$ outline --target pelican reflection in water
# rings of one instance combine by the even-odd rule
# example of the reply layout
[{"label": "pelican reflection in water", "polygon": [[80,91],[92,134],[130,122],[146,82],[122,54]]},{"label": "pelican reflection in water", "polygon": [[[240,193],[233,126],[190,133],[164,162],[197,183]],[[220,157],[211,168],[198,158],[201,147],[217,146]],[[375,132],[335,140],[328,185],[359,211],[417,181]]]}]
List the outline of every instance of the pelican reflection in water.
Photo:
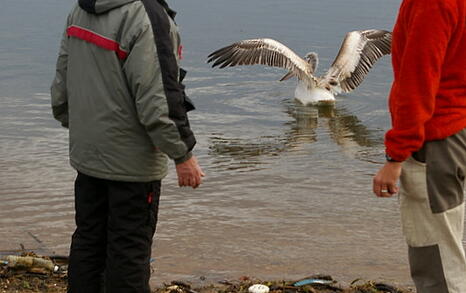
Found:
[{"label": "pelican reflection in water", "polygon": [[315,143],[318,139],[317,129],[325,128],[331,140],[335,142],[344,152],[352,156],[362,147],[367,148],[383,143],[376,139],[374,133],[370,130],[354,115],[350,113],[341,105],[335,106],[328,105],[320,106],[304,106],[298,103],[287,103],[284,112],[294,119],[285,123],[288,129],[281,135],[266,136],[249,138],[239,138],[229,137],[217,134],[210,138],[209,152],[221,169],[250,171],[256,169],[264,169],[267,162],[263,157],[277,156],[285,152],[294,152],[302,150],[305,145]]}]

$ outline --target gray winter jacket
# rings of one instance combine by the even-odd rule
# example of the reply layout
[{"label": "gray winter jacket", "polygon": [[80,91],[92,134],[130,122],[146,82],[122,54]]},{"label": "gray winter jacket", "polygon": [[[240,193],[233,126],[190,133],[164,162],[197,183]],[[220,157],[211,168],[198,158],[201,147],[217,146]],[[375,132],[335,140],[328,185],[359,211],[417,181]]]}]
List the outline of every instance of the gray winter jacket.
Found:
[{"label": "gray winter jacket", "polygon": [[112,180],[142,182],[162,179],[167,173],[167,155],[178,163],[188,160],[196,141],[190,127],[186,112],[194,108],[184,93],[184,87],[181,83],[178,63],[179,51],[179,35],[173,19],[175,13],[169,9],[164,0],[81,0],[69,15],[58,58],[56,76],[51,89],[53,116],[69,129],[70,149],[70,164],[82,173],[99,178]]}]

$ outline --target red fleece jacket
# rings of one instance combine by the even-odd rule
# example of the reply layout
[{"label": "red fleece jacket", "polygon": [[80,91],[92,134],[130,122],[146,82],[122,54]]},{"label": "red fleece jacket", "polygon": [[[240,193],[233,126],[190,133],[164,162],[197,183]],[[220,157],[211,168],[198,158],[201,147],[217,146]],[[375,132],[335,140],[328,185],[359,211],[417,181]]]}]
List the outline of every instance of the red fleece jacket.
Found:
[{"label": "red fleece jacket", "polygon": [[392,121],[392,127],[385,136],[386,153],[397,161],[404,161],[414,152],[420,149],[426,141],[443,139],[458,132],[466,127],[466,0],[404,0],[401,5],[397,21],[393,32],[392,47],[392,60],[394,72],[394,80],[390,94],[389,103]]}]

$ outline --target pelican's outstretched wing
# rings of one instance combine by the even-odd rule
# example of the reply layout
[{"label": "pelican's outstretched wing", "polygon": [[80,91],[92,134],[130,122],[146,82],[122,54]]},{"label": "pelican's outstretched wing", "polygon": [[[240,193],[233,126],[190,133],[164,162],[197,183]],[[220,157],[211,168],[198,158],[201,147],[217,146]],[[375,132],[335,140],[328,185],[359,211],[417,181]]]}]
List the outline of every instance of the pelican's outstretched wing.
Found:
[{"label": "pelican's outstretched wing", "polygon": [[227,66],[248,65],[252,65],[259,64],[287,69],[295,75],[301,80],[311,80],[316,81],[313,75],[313,70],[310,64],[304,60],[287,47],[279,42],[272,39],[251,39],[237,42],[213,52],[209,56],[208,62],[214,62],[212,67],[219,66],[223,68]]},{"label": "pelican's outstretched wing", "polygon": [[392,36],[391,32],[380,30],[366,30],[364,31],[354,31],[347,34],[344,40],[337,56],[330,68],[323,78],[327,82],[331,85],[339,84],[340,88],[345,92],[350,92],[360,85],[371,68],[380,57],[391,53],[391,44]]}]

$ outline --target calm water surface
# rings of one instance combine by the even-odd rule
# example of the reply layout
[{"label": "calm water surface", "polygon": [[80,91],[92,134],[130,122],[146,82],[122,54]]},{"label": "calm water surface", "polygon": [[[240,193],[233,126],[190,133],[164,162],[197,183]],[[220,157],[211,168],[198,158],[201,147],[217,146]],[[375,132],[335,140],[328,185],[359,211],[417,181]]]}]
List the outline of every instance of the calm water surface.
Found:
[{"label": "calm water surface", "polygon": [[[175,279],[197,280],[205,275],[206,282],[249,275],[265,278],[298,278],[317,273],[327,273],[344,282],[357,278],[380,279],[409,285],[405,248],[401,235],[397,199],[376,199],[371,192],[371,178],[383,161],[383,134],[389,125],[386,96],[392,79],[389,57],[382,59],[359,88],[351,94],[340,96],[334,108],[303,107],[293,100],[295,81],[277,82],[284,72],[278,69],[255,67],[212,69],[205,63],[207,55],[217,48],[245,38],[270,37],[281,41],[302,56],[309,51],[319,52],[322,73],[330,65],[346,32],[358,29],[377,28],[391,30],[400,1],[346,0],[291,0],[287,1],[269,0],[176,0],[170,1],[176,10],[185,48],[183,66],[189,71],[187,79],[188,92],[198,109],[190,115],[198,140],[196,154],[208,176],[199,190],[178,189],[173,172],[164,181],[159,222],[153,255],[155,259],[153,283]],[[67,12],[74,3],[70,0],[1,0],[0,16],[0,250],[16,250],[22,244],[28,249],[66,254],[74,227],[73,210],[73,182],[76,173],[67,163],[67,132],[51,118],[49,89],[59,42]]]}]

